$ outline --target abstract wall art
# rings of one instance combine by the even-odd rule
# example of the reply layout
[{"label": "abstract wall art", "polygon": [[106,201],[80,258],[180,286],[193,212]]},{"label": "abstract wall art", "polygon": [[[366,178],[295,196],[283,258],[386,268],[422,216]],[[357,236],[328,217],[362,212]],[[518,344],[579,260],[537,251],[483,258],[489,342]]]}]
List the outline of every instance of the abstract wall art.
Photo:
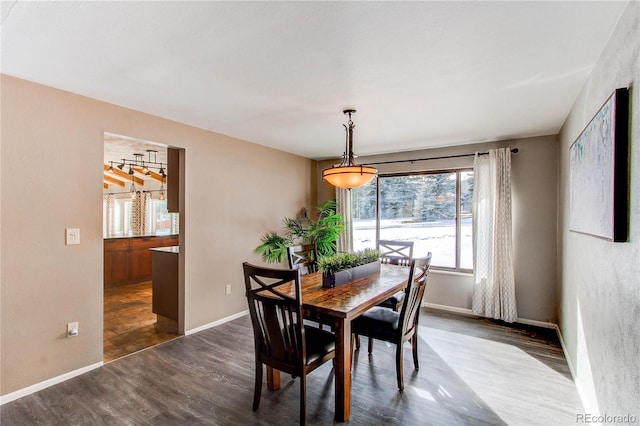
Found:
[{"label": "abstract wall art", "polygon": [[616,242],[624,242],[628,240],[629,172],[628,152],[629,148],[629,89],[616,89],[587,125],[570,148],[570,230]]}]

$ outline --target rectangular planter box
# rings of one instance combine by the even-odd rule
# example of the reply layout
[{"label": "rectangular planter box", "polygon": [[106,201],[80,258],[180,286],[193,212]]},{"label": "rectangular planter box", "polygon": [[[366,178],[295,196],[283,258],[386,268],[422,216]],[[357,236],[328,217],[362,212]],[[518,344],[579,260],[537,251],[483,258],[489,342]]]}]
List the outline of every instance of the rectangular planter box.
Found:
[{"label": "rectangular planter box", "polygon": [[380,270],[380,261],[376,261],[332,274],[323,273],[323,278],[322,285],[326,288],[332,288],[379,272]]}]

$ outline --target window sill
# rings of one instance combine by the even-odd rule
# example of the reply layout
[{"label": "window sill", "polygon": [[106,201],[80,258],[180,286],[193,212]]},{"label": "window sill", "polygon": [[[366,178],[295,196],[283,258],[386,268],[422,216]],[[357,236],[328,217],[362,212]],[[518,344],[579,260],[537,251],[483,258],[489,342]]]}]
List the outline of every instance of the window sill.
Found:
[{"label": "window sill", "polygon": [[473,272],[465,272],[449,270],[431,268],[429,273],[446,275],[459,276],[471,277],[473,276]]}]

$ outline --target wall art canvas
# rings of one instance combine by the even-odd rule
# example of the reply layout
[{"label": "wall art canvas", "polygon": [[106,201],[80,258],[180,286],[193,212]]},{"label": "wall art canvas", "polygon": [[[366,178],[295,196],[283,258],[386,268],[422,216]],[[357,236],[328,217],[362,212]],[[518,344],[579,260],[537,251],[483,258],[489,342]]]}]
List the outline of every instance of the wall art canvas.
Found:
[{"label": "wall art canvas", "polygon": [[575,141],[570,148],[570,230],[617,242],[628,241],[628,198],[629,178],[628,149],[629,143],[628,120],[629,102],[628,89],[617,89],[607,100]]}]

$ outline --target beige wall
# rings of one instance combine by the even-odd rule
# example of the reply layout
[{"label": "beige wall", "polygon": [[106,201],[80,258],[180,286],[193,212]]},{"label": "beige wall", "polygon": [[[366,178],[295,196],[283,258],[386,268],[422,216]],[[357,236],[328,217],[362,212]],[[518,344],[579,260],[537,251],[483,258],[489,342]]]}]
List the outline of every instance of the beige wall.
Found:
[{"label": "beige wall", "polygon": [[[512,156],[513,237],[514,247],[514,261],[518,315],[522,319],[557,323],[556,257],[557,229],[557,141],[555,136],[540,137],[479,144],[358,158],[358,163],[436,157],[481,152],[498,147],[517,147],[520,151]],[[473,278],[467,274],[440,273],[436,270],[430,276],[430,287],[426,295],[426,302],[458,308],[471,309]],[[380,173],[473,167],[473,157],[457,158],[377,166]],[[323,161],[318,164],[318,193],[321,201],[333,197],[334,193],[321,179],[321,170],[332,165],[336,161]]]},{"label": "beige wall", "polygon": [[[185,189],[181,218],[185,284],[185,327],[187,331],[245,310],[241,261],[260,262],[252,250],[258,245],[260,236],[279,227],[283,217],[295,215],[300,208],[314,204],[316,198],[315,163],[307,159],[167,120],[3,75],[1,99],[2,138],[1,177],[1,338],[0,393],[4,395],[62,374],[100,362],[102,358],[103,285],[102,194],[103,131],[159,142],[185,149]],[[81,228],[81,245],[64,246],[65,227]],[[66,323],[79,320],[80,336],[70,339],[65,339]],[[225,297],[224,290],[226,284],[232,285],[232,294]]]},{"label": "beige wall", "polygon": [[[586,84],[567,118],[560,135],[560,180],[559,249],[561,256],[559,279],[561,285],[560,308],[560,325],[579,391],[585,404],[585,412],[595,414],[622,415],[631,414],[640,419],[640,335],[638,328],[640,321],[640,197],[640,92],[638,88],[640,73],[640,2],[630,2]],[[630,224],[629,243],[614,243],[569,231],[569,148],[599,108],[616,88],[636,86],[631,89],[630,146]]]}]

